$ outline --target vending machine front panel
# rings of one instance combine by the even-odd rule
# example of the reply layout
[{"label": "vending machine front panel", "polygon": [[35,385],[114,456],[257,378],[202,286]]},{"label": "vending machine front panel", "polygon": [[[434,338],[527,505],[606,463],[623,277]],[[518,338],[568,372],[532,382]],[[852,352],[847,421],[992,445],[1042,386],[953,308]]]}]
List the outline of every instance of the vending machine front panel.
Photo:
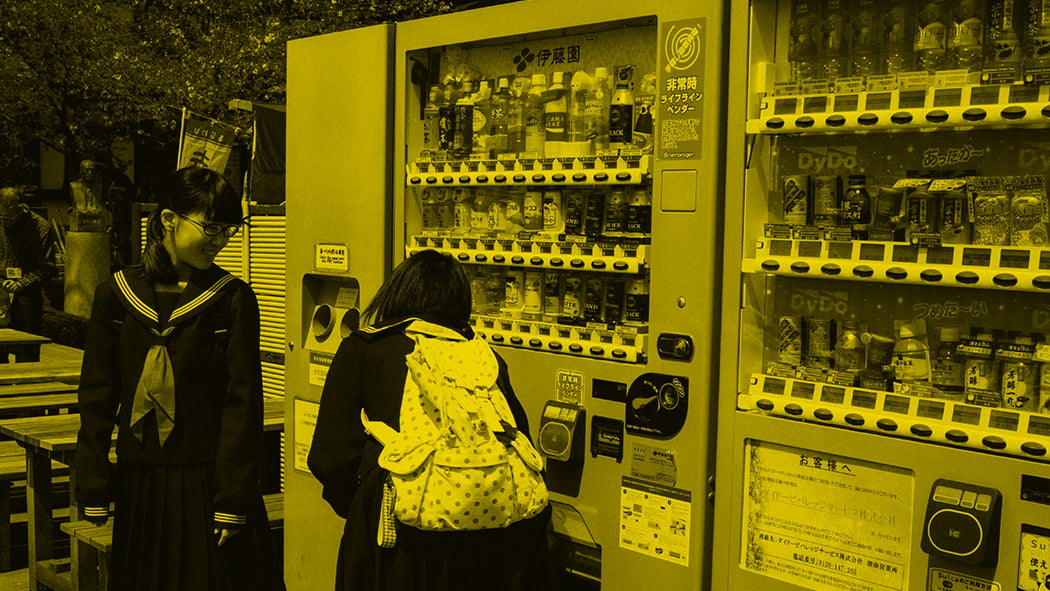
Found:
[{"label": "vending machine front panel", "polygon": [[[730,531],[734,543],[716,548],[714,589],[1036,589],[1045,584],[1038,485],[1049,476],[1046,396],[1048,385],[1046,302],[1047,166],[1043,159],[1049,98],[1042,59],[1032,49],[1039,12],[1014,11],[1012,2],[965,3],[754,1],[732,14],[728,164],[718,474],[718,531]],[[967,43],[957,34],[977,23],[990,36]],[[876,475],[867,485],[857,470]]]},{"label": "vending machine front panel", "polygon": [[703,6],[673,0],[649,7],[622,1],[563,3],[541,0],[408,22],[398,25],[394,136],[405,146],[396,163],[395,242],[405,248],[395,259],[429,248],[448,253],[465,264],[472,279],[473,326],[509,364],[512,385],[528,413],[532,437],[546,458],[546,473],[555,508],[554,530],[561,573],[568,588],[632,589],[658,582],[669,589],[704,589],[710,560],[714,361],[723,142],[724,13],[721,3]]}]

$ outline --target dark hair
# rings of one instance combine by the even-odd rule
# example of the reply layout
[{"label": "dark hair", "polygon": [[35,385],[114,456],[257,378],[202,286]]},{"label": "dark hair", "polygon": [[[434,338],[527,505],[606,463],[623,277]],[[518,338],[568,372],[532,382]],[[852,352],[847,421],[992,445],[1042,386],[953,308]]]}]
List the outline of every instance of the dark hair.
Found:
[{"label": "dark hair", "polygon": [[240,195],[224,176],[207,168],[191,166],[177,170],[168,178],[159,183],[155,189],[157,204],[147,221],[146,240],[142,258],[145,274],[152,283],[173,283],[177,281],[177,272],[163,244],[165,233],[161,212],[166,208],[184,216],[199,212],[205,219],[228,224],[239,224],[244,220]]},{"label": "dark hair", "polygon": [[428,316],[447,323],[453,328],[461,328],[468,325],[472,306],[470,281],[462,265],[450,255],[431,250],[423,250],[412,255],[396,267],[390,277],[385,281],[364,311],[364,321],[378,323],[413,316]]}]

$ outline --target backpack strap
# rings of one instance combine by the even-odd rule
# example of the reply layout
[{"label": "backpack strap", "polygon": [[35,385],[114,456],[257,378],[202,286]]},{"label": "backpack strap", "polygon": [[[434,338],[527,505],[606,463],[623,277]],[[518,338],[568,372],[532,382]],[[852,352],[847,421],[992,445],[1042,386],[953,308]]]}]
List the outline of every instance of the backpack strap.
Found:
[{"label": "backpack strap", "polygon": [[361,421],[367,434],[373,437],[380,445],[385,447],[397,436],[397,432],[391,427],[385,423],[380,421],[373,421],[368,418],[366,411],[362,407],[360,415]]}]

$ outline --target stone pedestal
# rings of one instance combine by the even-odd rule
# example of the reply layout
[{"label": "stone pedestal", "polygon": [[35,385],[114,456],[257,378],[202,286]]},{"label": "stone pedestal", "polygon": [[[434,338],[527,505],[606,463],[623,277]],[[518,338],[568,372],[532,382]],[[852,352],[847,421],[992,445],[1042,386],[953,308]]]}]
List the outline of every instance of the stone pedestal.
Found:
[{"label": "stone pedestal", "polygon": [[103,231],[71,231],[66,233],[64,299],[64,312],[86,318],[90,316],[95,289],[110,276],[110,247],[108,234]]}]

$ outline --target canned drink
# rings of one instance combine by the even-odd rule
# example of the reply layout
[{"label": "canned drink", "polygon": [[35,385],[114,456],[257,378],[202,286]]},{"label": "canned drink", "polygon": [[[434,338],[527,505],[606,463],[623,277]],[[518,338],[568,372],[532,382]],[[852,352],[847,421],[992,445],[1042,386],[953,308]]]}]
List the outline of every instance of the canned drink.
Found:
[{"label": "canned drink", "polygon": [[583,316],[583,279],[577,274],[573,273],[565,276],[561,283],[561,311],[559,317],[559,322],[569,324],[579,324]]},{"label": "canned drink", "polygon": [[649,287],[648,280],[642,276],[631,280],[629,283],[625,300],[625,308],[624,312],[625,324],[632,325],[639,325],[648,322],[649,310]]},{"label": "canned drink", "polygon": [[984,245],[1001,246],[1009,244],[1010,236],[1010,202],[1007,194],[998,192],[978,192],[974,198],[974,233],[973,244],[978,245]]},{"label": "canned drink", "polygon": [[1002,399],[1003,407],[1013,410],[1019,410],[1031,412],[1037,412],[1039,407],[1039,387],[1040,381],[1039,366],[1031,362],[1015,361],[1007,361],[1002,364]]},{"label": "canned drink", "polygon": [[420,197],[422,224],[422,230],[429,231],[439,229],[439,220],[437,208],[437,194],[438,188],[430,187],[426,187],[420,192]]},{"label": "canned drink", "polygon": [[564,230],[565,222],[564,224],[562,205],[562,191],[559,189],[548,189],[543,192],[542,201],[542,228],[544,232],[548,232],[554,234],[560,233]]},{"label": "canned drink", "polygon": [[437,224],[439,230],[451,230],[454,225],[453,219],[454,215],[453,212],[454,208],[452,188],[438,188],[435,193],[436,199]]},{"label": "canned drink", "polygon": [[817,176],[812,181],[813,202],[812,223],[819,226],[833,226],[838,225],[839,207],[842,191],[840,176]]},{"label": "canned drink", "polygon": [[803,344],[803,322],[801,316],[780,316],[778,320],[778,358],[780,362],[796,366],[801,364]]},{"label": "canned drink", "polygon": [[640,187],[632,192],[627,211],[626,231],[628,236],[639,238],[650,235],[651,231],[651,217],[652,211],[650,191],[644,187]]},{"label": "canned drink", "polygon": [[504,305],[506,296],[506,276],[502,269],[491,269],[485,271],[485,280],[486,304],[484,313],[488,315],[499,315]]},{"label": "canned drink", "polygon": [[1039,395],[1038,412],[1042,414],[1046,414],[1050,415],[1050,363],[1044,363],[1040,365],[1040,384]]},{"label": "canned drink", "polygon": [[556,322],[562,307],[561,302],[561,284],[560,286],[561,273],[556,271],[549,271],[544,272],[543,281],[543,320],[546,322]]},{"label": "canned drink", "polygon": [[626,280],[619,277],[610,277],[605,284],[604,311],[603,317],[605,322],[609,323],[618,324],[622,323],[624,319],[624,314],[626,290]]},{"label": "canned drink", "polygon": [[811,192],[809,175],[797,175],[795,176],[788,176],[784,179],[783,190],[783,205],[784,223],[794,225],[805,225],[809,223]]},{"label": "canned drink", "polygon": [[567,235],[584,235],[584,218],[586,211],[586,194],[580,189],[570,189],[564,195],[564,230]]},{"label": "canned drink", "polygon": [[525,230],[537,231],[544,229],[543,206],[543,191],[537,187],[530,187],[523,193],[522,218],[522,225]]},{"label": "canned drink", "polygon": [[522,318],[528,320],[537,321],[542,319],[543,309],[543,298],[542,294],[543,286],[543,275],[542,271],[526,271],[524,275]]},{"label": "canned drink", "polygon": [[490,232],[492,229],[490,225],[489,210],[492,200],[491,189],[477,189],[474,193],[474,197],[471,206],[471,231],[478,234],[484,234]]},{"label": "canned drink", "polygon": [[830,359],[833,355],[833,346],[835,339],[833,321],[829,319],[805,318],[807,363],[819,367],[825,367],[830,366]]},{"label": "canned drink", "polygon": [[498,190],[491,195],[491,199],[488,203],[488,212],[487,216],[489,229],[490,232],[502,232],[506,230],[508,226],[506,211],[506,190]]},{"label": "canned drink", "polygon": [[524,204],[525,196],[526,192],[520,188],[512,188],[503,194],[504,211],[506,218],[506,226],[503,231],[516,232],[521,230],[525,227]]},{"label": "canned drink", "polygon": [[600,189],[587,191],[584,219],[584,235],[591,239],[595,239],[602,233],[604,212],[606,199],[606,192]]},{"label": "canned drink", "polygon": [[472,227],[472,217],[474,193],[473,188],[467,187],[456,187],[452,189],[453,209],[453,223],[452,228],[454,232],[461,234],[469,232]]},{"label": "canned drink", "polygon": [[603,322],[604,292],[604,280],[600,277],[592,277],[587,278],[584,283],[583,314],[584,321],[589,322]]},{"label": "canned drink", "polygon": [[605,237],[620,237],[625,235],[627,216],[628,201],[625,190],[621,187],[613,187],[609,192],[606,201],[604,211],[601,234]]},{"label": "canned drink", "polygon": [[1015,193],[1010,201],[1010,216],[1011,238],[1010,244],[1016,246],[1042,246],[1048,244],[1048,225],[1047,198],[1044,190],[1027,190]]},{"label": "canned drink", "polygon": [[525,295],[524,290],[525,279],[523,270],[511,269],[506,271],[505,276],[505,296],[501,312],[503,316],[514,318],[521,318],[524,306]]}]

